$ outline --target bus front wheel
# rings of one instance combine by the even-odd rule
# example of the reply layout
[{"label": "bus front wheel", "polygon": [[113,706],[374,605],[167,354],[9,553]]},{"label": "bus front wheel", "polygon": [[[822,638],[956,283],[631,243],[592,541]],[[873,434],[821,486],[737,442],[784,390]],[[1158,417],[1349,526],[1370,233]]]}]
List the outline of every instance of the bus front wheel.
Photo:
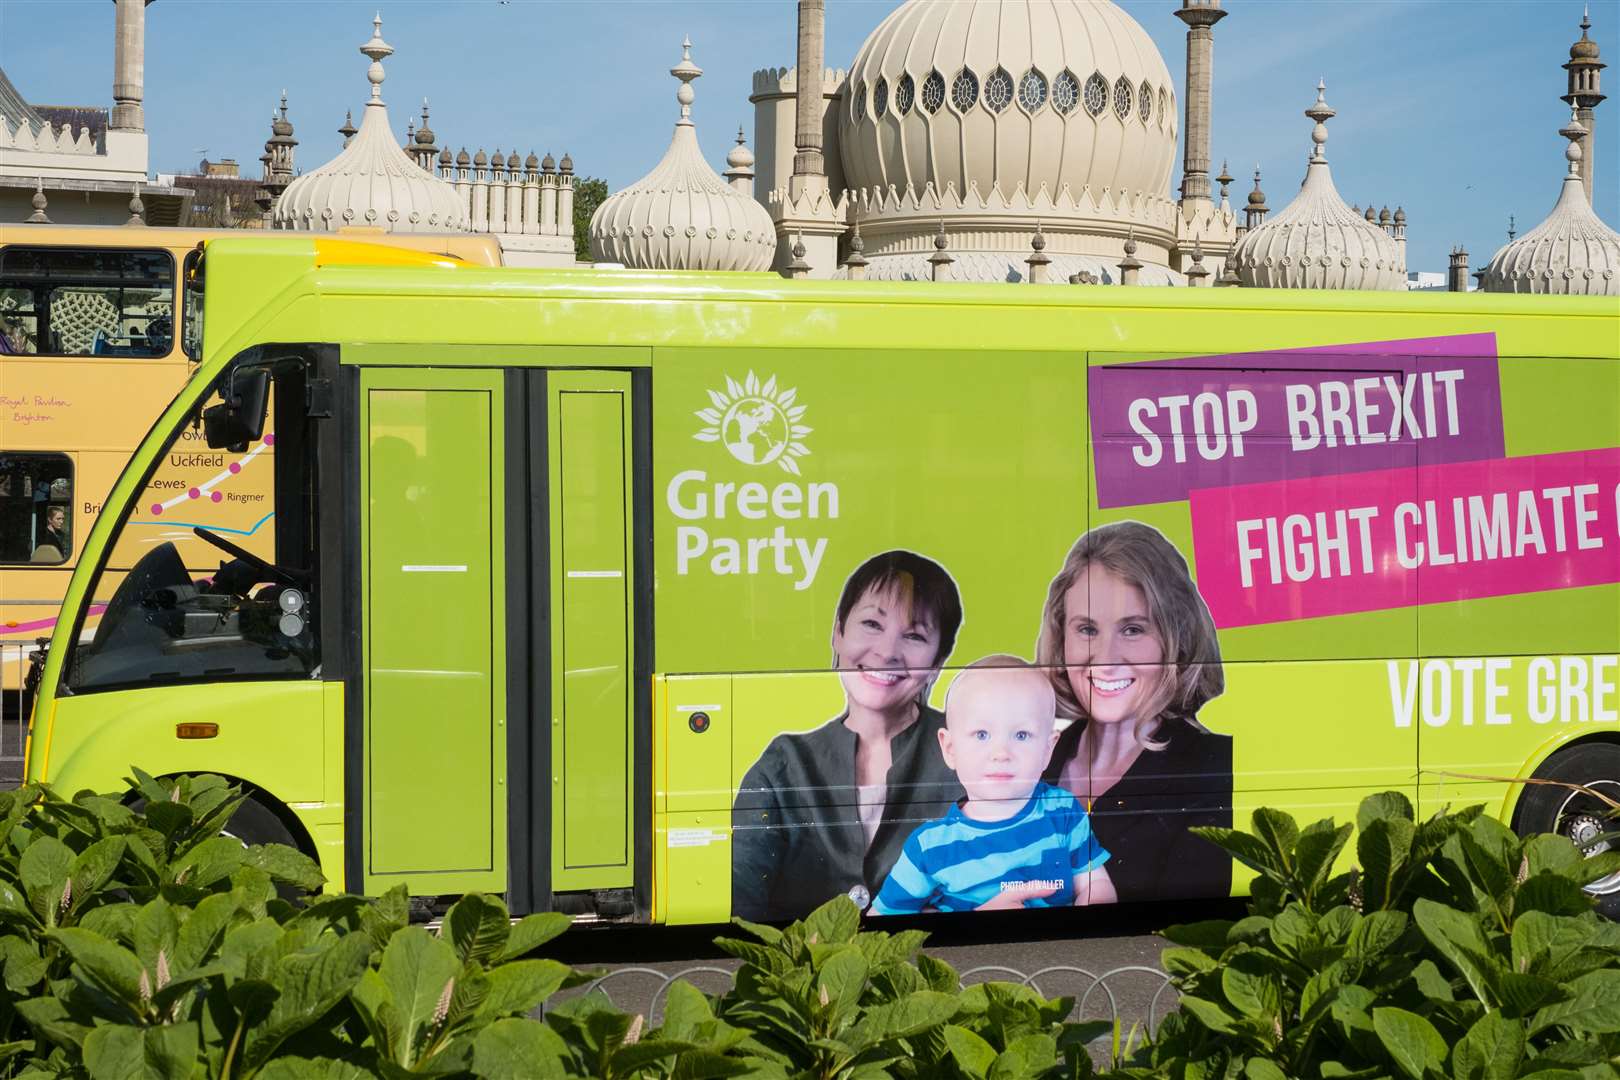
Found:
[{"label": "bus front wheel", "polygon": [[243,801],[222,830],[223,834],[238,840],[247,845],[281,844],[302,851],[302,846],[286,823],[272,810],[254,797],[250,796]]},{"label": "bus front wheel", "polygon": [[[1527,785],[1518,807],[1517,830],[1522,836],[1553,831],[1569,839],[1589,857],[1620,848],[1620,842],[1600,838],[1620,831],[1620,819],[1613,806],[1592,794],[1561,785],[1575,783],[1620,803],[1620,744],[1605,742],[1585,742],[1558,752],[1539,768],[1534,777],[1557,783]],[[1599,911],[1611,919],[1620,919],[1620,871],[1588,884],[1587,891],[1595,896]]]}]

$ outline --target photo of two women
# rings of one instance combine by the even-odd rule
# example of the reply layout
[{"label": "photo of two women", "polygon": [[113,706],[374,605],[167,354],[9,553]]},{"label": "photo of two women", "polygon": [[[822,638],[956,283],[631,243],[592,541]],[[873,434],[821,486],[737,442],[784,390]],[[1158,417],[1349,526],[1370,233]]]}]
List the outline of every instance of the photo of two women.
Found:
[{"label": "photo of two women", "polygon": [[1232,740],[1202,726],[1197,713],[1225,688],[1216,630],[1182,555],[1156,528],[1130,520],[1093,528],[1075,542],[1050,584],[1041,613],[1033,660],[997,653],[957,665],[940,710],[930,707],[930,691],[951,657],[965,612],[956,582],[940,564],[914,551],[892,550],[868,558],[847,578],[833,618],[831,644],[845,700],[842,713],[812,730],[777,735],[743,776],[733,810],[733,914],[759,922],[793,920],[840,893],[871,914],[996,910],[1230,895],[1231,859],[1188,828],[1232,825]]}]

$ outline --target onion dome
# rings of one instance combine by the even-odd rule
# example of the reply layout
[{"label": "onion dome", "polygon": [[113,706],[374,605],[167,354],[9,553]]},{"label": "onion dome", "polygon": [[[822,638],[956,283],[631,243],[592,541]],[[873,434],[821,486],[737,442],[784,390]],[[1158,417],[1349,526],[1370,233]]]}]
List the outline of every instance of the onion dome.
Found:
[{"label": "onion dome", "polygon": [[498,149],[490,160],[491,168],[498,169],[504,169],[506,164],[505,156]]},{"label": "onion dome", "polygon": [[1265,195],[1261,187],[1261,172],[1257,164],[1254,174],[1254,187],[1246,198],[1248,206],[1262,211],[1266,209]]},{"label": "onion dome", "polygon": [[280,99],[279,113],[272,120],[272,140],[279,142],[289,141],[294,133],[293,125],[288,119],[287,93],[283,90]]},{"label": "onion dome", "polygon": [[531,172],[536,170],[539,166],[539,162],[536,156],[531,150],[524,162],[524,166],[526,170]]},{"label": "onion dome", "polygon": [[544,157],[541,164],[542,171],[547,172],[554,172],[556,168],[556,160],[549,151]]},{"label": "onion dome", "polygon": [[884,20],[860,48],[849,71],[838,118],[844,176],[850,189],[945,189],[1013,192],[1020,185],[1033,196],[1043,185],[1054,198],[1066,185],[1074,192],[1161,193],[1167,190],[1177,153],[1177,117],[1172,76],[1149,36],[1132,17],[1110,0],[958,0],[952,3],[907,0]]},{"label": "onion dome", "polygon": [[1598,44],[1589,38],[1590,21],[1589,10],[1583,10],[1583,19],[1580,25],[1582,32],[1581,38],[1570,47],[1569,54],[1571,60],[1598,60],[1600,54]]},{"label": "onion dome", "polygon": [[441,168],[446,168],[451,167],[454,163],[454,158],[447,146],[439,153],[438,162]]},{"label": "onion dome", "polygon": [[472,160],[472,164],[476,167],[487,167],[489,160],[485,152],[482,148],[476,152]]},{"label": "onion dome", "polygon": [[[691,60],[689,39],[683,42],[683,58],[670,72],[680,83],[677,96],[681,112],[665,155],[646,176],[606,199],[593,214],[589,231],[593,259],[638,268],[758,271],[768,269],[776,253],[776,235],[769,215],[762,205],[732,188],[707,164],[700,151],[690,111],[695,96],[691,83],[703,73]],[[571,159],[564,157],[564,172],[572,167]]]},{"label": "onion dome", "polygon": [[1315,122],[1311,136],[1314,144],[1301,190],[1291,203],[1248,232],[1235,248],[1233,258],[1243,286],[1258,287],[1396,290],[1404,288],[1405,276],[1397,243],[1376,223],[1376,213],[1369,208],[1370,221],[1356,214],[1338,195],[1323,148],[1327,139],[1326,121],[1336,114],[1325,102],[1325,84],[1319,83],[1317,100],[1304,114]]},{"label": "onion dome", "polygon": [[381,16],[375,18],[373,37],[359,50],[372,61],[367,71],[372,90],[357,134],[334,160],[292,181],[276,204],[273,221],[277,228],[335,230],[346,225],[376,225],[395,232],[436,232],[465,230],[466,223],[461,199],[453,187],[413,162],[393,136],[380,90],[385,77],[381,61],[394,51],[381,37]]},{"label": "onion dome", "polygon": [[755,157],[746,144],[744,130],[740,125],[734,147],[727,155],[726,162],[729,168],[734,171],[751,170],[755,164]]},{"label": "onion dome", "polygon": [[1587,132],[1572,112],[1570,123],[1558,133],[1570,141],[1564,153],[1569,165],[1557,202],[1545,221],[1498,250],[1482,273],[1481,288],[1493,292],[1573,294],[1620,296],[1620,235],[1598,218],[1587,199],[1580,171],[1582,153],[1580,142]]},{"label": "onion dome", "polygon": [[429,147],[434,145],[435,134],[429,126],[429,106],[428,99],[424,97],[422,106],[421,123],[415,134],[415,141],[418,146]]},{"label": "onion dome", "polygon": [[559,163],[559,172],[563,174],[572,174],[574,169],[574,161],[566,151]]},{"label": "onion dome", "polygon": [[464,147],[458,153],[455,160],[457,165],[463,167],[467,166],[471,163],[471,159]]}]

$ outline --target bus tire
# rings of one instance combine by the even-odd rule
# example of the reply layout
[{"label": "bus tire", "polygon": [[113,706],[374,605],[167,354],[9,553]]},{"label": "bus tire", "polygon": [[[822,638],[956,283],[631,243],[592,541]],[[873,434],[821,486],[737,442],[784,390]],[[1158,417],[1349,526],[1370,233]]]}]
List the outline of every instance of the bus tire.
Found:
[{"label": "bus tire", "polygon": [[[1553,831],[1584,847],[1588,856],[1620,847],[1620,843],[1609,840],[1593,846],[1582,845],[1582,840],[1620,831],[1620,821],[1606,804],[1590,795],[1549,784],[1528,784],[1517,809],[1516,830],[1522,836]],[[1535,772],[1535,778],[1584,785],[1620,801],[1620,744],[1589,740],[1555,753]],[[1596,898],[1598,910],[1610,919],[1620,919],[1620,872],[1586,886]]]},{"label": "bus tire", "polygon": [[223,834],[239,840],[246,845],[280,844],[302,851],[302,847],[293,832],[277,813],[251,795],[243,801],[222,830]]}]

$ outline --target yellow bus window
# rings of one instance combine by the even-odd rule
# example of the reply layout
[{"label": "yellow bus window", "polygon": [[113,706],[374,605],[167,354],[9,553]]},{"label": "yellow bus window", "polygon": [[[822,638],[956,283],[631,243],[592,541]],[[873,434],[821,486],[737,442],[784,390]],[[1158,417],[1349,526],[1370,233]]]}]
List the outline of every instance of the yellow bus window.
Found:
[{"label": "yellow bus window", "polygon": [[173,257],[166,251],[12,246],[0,251],[0,352],[63,356],[159,357],[169,355],[174,345],[175,270]]},{"label": "yellow bus window", "polygon": [[0,563],[61,564],[71,556],[73,548],[71,529],[73,486],[72,461],[65,453],[0,453]]}]

